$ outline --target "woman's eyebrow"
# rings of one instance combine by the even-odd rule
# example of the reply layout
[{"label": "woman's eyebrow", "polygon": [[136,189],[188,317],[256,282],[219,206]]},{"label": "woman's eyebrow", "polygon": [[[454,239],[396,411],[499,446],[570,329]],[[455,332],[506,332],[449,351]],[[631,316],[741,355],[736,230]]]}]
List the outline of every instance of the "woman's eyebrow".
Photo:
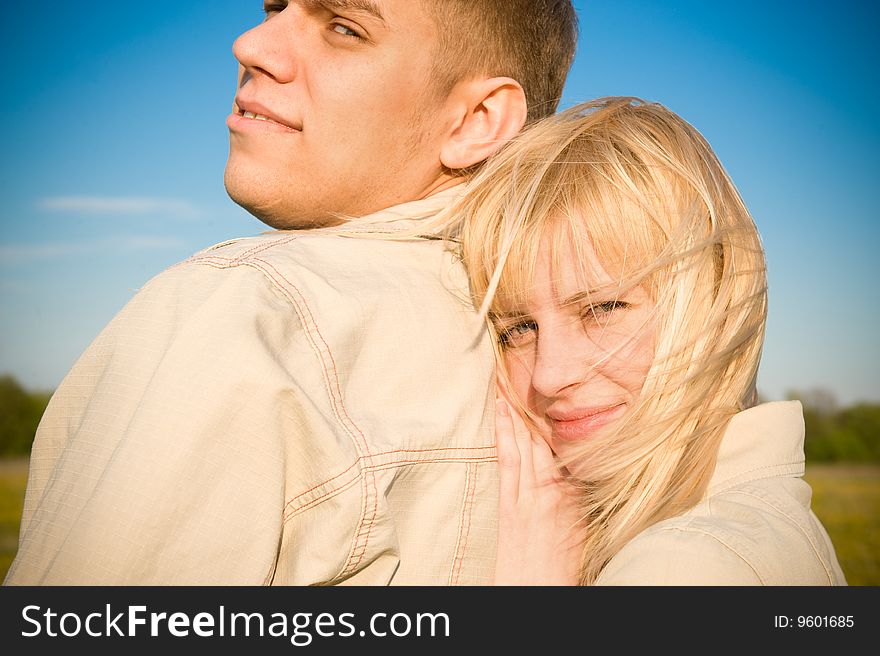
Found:
[{"label": "woman's eyebrow", "polygon": [[491,319],[495,321],[505,321],[518,320],[526,318],[529,316],[527,312],[515,310],[514,311],[492,312],[490,315]]},{"label": "woman's eyebrow", "polygon": [[605,289],[591,289],[578,292],[560,301],[559,305],[563,307],[571,305],[576,305],[581,304],[586,301],[589,302],[608,289]]},{"label": "woman's eyebrow", "polygon": [[604,302],[610,300],[615,300],[620,301],[632,290],[632,286],[624,286],[612,283],[599,287],[578,292],[559,301],[559,305],[562,307],[587,303]]}]

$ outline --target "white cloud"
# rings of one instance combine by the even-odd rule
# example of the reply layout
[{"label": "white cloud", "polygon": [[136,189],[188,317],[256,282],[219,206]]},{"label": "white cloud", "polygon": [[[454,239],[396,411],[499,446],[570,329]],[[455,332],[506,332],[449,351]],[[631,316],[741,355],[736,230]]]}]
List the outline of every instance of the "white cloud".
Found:
[{"label": "white cloud", "polygon": [[43,209],[58,212],[97,215],[128,215],[161,214],[173,216],[178,218],[193,219],[202,216],[203,212],[193,204],[187,200],[153,197],[77,196],[60,196],[41,199],[37,204]]},{"label": "white cloud", "polygon": [[133,235],[105,238],[93,241],[71,242],[47,242],[27,244],[0,244],[0,262],[4,265],[13,265],[36,261],[50,260],[74,256],[90,255],[113,252],[122,253],[180,249],[186,246],[182,239],[171,237],[140,235]]}]

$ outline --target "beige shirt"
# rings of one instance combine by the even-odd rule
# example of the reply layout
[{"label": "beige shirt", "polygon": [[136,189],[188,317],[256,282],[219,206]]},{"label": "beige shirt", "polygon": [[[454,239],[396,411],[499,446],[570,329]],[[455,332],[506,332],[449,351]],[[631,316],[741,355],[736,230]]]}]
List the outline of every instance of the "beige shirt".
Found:
[{"label": "beige shirt", "polygon": [[660,522],[639,534],[610,561],[596,582],[602,585],[846,585],[845,579],[826,531],[810,509],[811,489],[802,479],[804,471],[804,425],[800,402],[793,401],[764,404],[737,414],[730,422],[723,437],[718,462],[705,499],[683,515]]},{"label": "beige shirt", "polygon": [[57,390],[40,425],[33,450],[18,552],[6,584],[484,584],[492,581],[497,523],[497,477],[491,420],[494,405],[492,348],[468,303],[466,275],[438,239],[394,240],[386,235],[411,228],[452,201],[454,190],[357,220],[343,228],[277,233],[219,244],[160,274],[146,285],[94,341]]}]

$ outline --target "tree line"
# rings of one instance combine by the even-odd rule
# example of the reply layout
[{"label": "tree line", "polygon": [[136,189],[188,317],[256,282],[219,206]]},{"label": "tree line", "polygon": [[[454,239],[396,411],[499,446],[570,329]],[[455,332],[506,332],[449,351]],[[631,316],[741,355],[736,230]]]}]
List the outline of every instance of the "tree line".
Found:
[{"label": "tree line", "polygon": [[51,392],[26,390],[13,376],[5,375],[0,377],[0,456],[13,456],[29,454],[31,446],[38,423],[50,399]]},{"label": "tree line", "polygon": [[[805,451],[808,462],[880,462],[880,403],[859,403],[841,408],[828,390],[819,390],[792,391],[787,398],[800,400],[803,404],[806,429]],[[0,376],[0,457],[28,455],[40,419],[51,397],[51,392],[27,390],[11,375]]]},{"label": "tree line", "polygon": [[804,391],[791,391],[787,398],[800,400],[804,409],[804,419],[806,428],[805,451],[807,462],[880,462],[880,404],[863,402],[840,408],[832,392],[821,389]]}]

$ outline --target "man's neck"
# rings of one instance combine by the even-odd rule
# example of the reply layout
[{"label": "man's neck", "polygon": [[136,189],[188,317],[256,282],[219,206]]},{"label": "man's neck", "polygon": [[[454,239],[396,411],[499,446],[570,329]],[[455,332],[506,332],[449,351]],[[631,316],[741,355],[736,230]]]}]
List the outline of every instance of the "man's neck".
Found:
[{"label": "man's neck", "polygon": [[454,175],[447,173],[443,173],[426,188],[423,193],[419,195],[417,199],[422,199],[427,198],[441,192],[452,188],[466,182],[467,178],[459,175]]}]

